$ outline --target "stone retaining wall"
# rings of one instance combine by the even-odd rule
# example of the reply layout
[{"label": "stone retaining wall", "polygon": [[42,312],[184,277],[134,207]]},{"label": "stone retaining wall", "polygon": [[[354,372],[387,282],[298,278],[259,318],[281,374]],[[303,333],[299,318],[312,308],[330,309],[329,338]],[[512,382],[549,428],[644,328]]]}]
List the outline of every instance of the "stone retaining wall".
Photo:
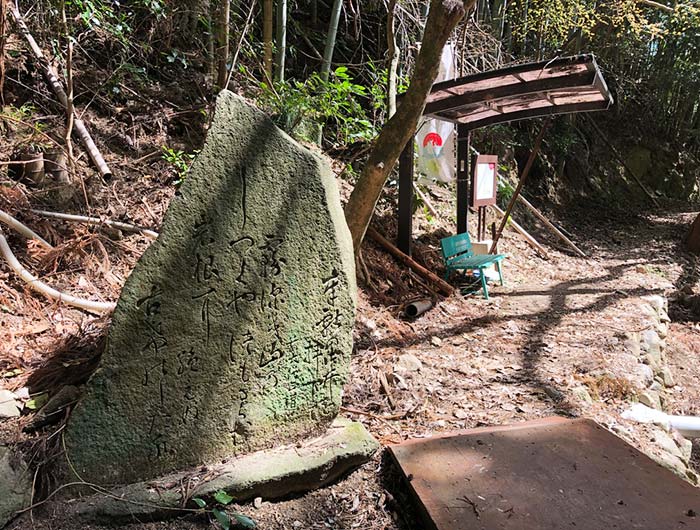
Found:
[{"label": "stone retaining wall", "polygon": [[[645,387],[638,396],[639,402],[649,407],[665,411],[675,383],[673,376],[668,366],[665,354],[669,320],[668,313],[668,301],[662,295],[643,297],[647,326],[644,331],[628,334],[627,348],[640,358],[639,368]],[[690,465],[692,442],[673,430],[669,430],[660,425],[649,425],[654,443],[651,450],[646,451],[649,456],[662,465],[696,486],[700,484],[700,479]]]}]

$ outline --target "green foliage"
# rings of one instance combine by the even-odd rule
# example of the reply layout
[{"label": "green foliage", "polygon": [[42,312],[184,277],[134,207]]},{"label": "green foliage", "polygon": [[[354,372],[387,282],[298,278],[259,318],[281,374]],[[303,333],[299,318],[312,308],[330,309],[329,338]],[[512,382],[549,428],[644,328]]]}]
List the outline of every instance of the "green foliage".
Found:
[{"label": "green foliage", "polygon": [[162,159],[171,164],[176,173],[176,179],[173,183],[177,186],[182,183],[192,163],[196,156],[197,152],[190,153],[186,153],[180,150],[176,150],[166,146],[162,146]]},{"label": "green foliage", "polygon": [[251,530],[257,527],[254,520],[244,515],[237,513],[228,513],[225,509],[234,499],[224,491],[220,490],[213,495],[214,501],[217,503],[209,509],[207,503],[204,499],[197,497],[192,499],[199,508],[212,515],[222,530],[229,530],[232,528],[236,528],[244,530]]},{"label": "green foliage", "polygon": [[[497,202],[501,208],[505,208],[510,201],[514,193],[515,189],[510,183],[503,179],[498,179]],[[508,168],[501,168],[502,170],[506,170]]]},{"label": "green foliage", "polygon": [[311,121],[320,124],[332,124],[336,133],[334,146],[343,146],[358,141],[367,141],[374,137],[376,133],[374,125],[368,118],[361,100],[371,100],[372,96],[366,88],[353,82],[346,67],[338,67],[326,82],[317,72],[313,74],[305,81],[285,81],[271,86],[261,82],[261,92],[258,103],[272,114],[278,126],[292,135],[304,121]]}]

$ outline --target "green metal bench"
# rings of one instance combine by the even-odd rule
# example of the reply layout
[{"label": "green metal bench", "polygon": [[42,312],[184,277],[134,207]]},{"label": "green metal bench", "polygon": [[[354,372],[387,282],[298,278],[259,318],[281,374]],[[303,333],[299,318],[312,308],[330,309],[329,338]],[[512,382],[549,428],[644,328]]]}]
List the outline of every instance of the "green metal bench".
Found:
[{"label": "green metal bench", "polygon": [[441,239],[441,244],[442,256],[446,266],[445,279],[449,279],[450,273],[454,271],[463,271],[463,274],[469,271],[478,271],[480,277],[483,294],[485,299],[489,299],[487,284],[484,270],[494,264],[498,272],[501,286],[504,284],[500,263],[506,256],[498,254],[474,255],[472,246],[468,232]]}]

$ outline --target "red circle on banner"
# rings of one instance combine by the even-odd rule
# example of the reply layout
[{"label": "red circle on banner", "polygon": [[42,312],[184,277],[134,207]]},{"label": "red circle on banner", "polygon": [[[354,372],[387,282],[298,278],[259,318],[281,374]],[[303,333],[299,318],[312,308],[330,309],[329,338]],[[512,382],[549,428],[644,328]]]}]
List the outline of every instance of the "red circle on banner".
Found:
[{"label": "red circle on banner", "polygon": [[441,136],[435,132],[431,132],[424,137],[423,143],[423,147],[426,147],[430,143],[438,147],[442,146],[443,142]]}]

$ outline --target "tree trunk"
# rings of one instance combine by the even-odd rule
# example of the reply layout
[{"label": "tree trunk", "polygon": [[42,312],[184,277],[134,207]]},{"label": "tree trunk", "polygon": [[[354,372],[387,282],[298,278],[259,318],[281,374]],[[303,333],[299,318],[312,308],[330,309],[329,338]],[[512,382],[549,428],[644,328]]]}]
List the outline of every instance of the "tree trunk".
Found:
[{"label": "tree trunk", "polygon": [[273,45],[272,41],[273,37],[273,0],[263,0],[263,30],[264,52],[264,73],[266,77],[265,82],[272,83]]},{"label": "tree trunk", "polygon": [[276,43],[277,51],[276,58],[275,81],[278,82],[283,82],[285,78],[286,37],[287,25],[287,0],[277,0],[277,17],[276,21],[277,27]]},{"label": "tree trunk", "polygon": [[393,117],[387,121],[377,138],[374,146],[345,208],[345,215],[352,236],[354,249],[358,252],[385,182],[405,145],[412,137],[424,109],[426,100],[438,72],[443,47],[456,25],[473,5],[476,0],[432,0],[421,47],[416,62],[410,85]]},{"label": "tree trunk", "polygon": [[400,52],[397,46],[395,29],[394,25],[397,0],[390,0],[387,10],[387,21],[386,25],[387,35],[387,59],[389,63],[388,74],[387,99],[388,103],[388,117],[390,118],[396,113],[397,81],[397,72],[400,55]]},{"label": "tree trunk", "polygon": [[220,89],[224,89],[228,77],[228,73],[227,69],[229,53],[229,39],[230,33],[229,28],[231,0],[220,0],[216,17],[216,51],[217,73],[217,85]]},{"label": "tree trunk", "polygon": [[331,67],[333,54],[336,41],[337,30],[342,7],[342,0],[334,0],[325,46],[321,70],[320,74],[322,79],[327,81]]}]

